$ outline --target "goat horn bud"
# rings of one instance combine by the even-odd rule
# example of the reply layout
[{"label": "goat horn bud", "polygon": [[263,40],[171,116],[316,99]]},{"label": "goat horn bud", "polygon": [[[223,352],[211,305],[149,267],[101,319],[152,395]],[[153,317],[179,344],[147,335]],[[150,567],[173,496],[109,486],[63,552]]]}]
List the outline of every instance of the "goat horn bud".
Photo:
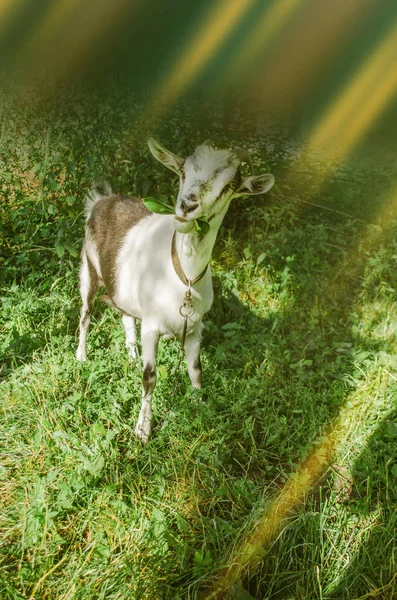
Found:
[{"label": "goat horn bud", "polygon": [[233,148],[233,153],[239,158],[241,162],[246,162],[249,166],[251,173],[254,174],[254,168],[251,156],[247,150],[240,148]]}]

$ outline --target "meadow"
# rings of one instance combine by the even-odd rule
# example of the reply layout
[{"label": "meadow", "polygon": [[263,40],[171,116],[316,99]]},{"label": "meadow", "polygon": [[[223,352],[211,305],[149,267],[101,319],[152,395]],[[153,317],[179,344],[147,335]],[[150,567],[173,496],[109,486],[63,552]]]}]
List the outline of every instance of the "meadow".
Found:
[{"label": "meadow", "polygon": [[[255,123],[235,117],[232,126],[225,130],[221,111],[208,106],[179,105],[154,132],[143,118],[141,102],[120,86],[105,94],[83,89],[47,98],[3,90],[0,143],[1,219],[1,327],[0,597],[5,600],[29,599],[74,600],[161,600],[227,598],[236,600],[397,599],[397,419],[397,218],[392,164],[363,161],[356,155],[325,178],[321,159],[292,152],[289,133],[275,126],[259,134]],[[83,200],[93,181],[102,176],[120,193],[167,198],[176,192],[176,179],[150,156],[145,140],[149,131],[171,150],[184,156],[207,137],[224,146],[246,146],[252,153],[257,172],[270,171],[276,176],[276,187],[265,197],[235,200],[225,219],[212,258],[215,302],[205,321],[202,356],[206,402],[193,393],[184,365],[173,394],[178,341],[162,341],[159,350],[158,381],[154,396],[154,432],[146,447],[135,439],[133,429],[140,408],[141,368],[128,362],[122,325],[118,315],[96,299],[87,346],[88,360],[82,365],[75,360],[79,312],[78,267],[84,227]],[[296,496],[283,499],[295,480]],[[211,124],[199,117],[212,110]],[[250,543],[250,532],[257,532],[256,543]]]}]

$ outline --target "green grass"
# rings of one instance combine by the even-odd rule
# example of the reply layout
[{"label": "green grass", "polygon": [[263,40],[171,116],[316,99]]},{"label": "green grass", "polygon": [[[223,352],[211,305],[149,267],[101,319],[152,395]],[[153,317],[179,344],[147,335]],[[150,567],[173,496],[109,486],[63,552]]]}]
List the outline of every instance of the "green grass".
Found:
[{"label": "green grass", "polygon": [[[128,363],[120,319],[97,300],[88,340],[88,362],[82,365],[74,359],[80,302],[78,291],[78,258],[83,232],[82,202],[91,181],[102,174],[121,192],[165,197],[176,192],[173,177],[152,160],[143,140],[151,123],[141,123],[134,99],[118,91],[108,96],[74,92],[44,104],[33,93],[28,100],[4,95],[1,132],[2,223],[1,396],[0,597],[6,599],[191,599],[208,597],[219,576],[235,557],[234,551],[283,490],[285,484],[325,436],[334,444],[332,459],[324,464],[324,476],[290,513],[241,579],[235,577],[226,597],[238,599],[391,599],[397,597],[396,558],[397,442],[396,407],[397,391],[396,216],[385,208],[393,183],[387,165],[362,166],[356,157],[318,193],[315,183],[321,163],[295,161],[286,150],[286,140],[275,134],[271,153],[245,123],[235,123],[234,133],[226,136],[216,115],[210,131],[200,124],[199,111],[178,109],[156,133],[169,149],[185,154],[205,138],[253,146],[257,169],[272,170],[278,182],[274,197],[237,201],[228,212],[213,255],[215,303],[206,321],[203,343],[205,404],[194,395],[184,370],[173,398],[173,374],[178,356],[178,342],[160,342],[158,378],[153,404],[155,419],[152,440],[143,448],[132,434],[140,405],[141,369]],[[369,224],[296,201],[297,197],[357,216]]]}]

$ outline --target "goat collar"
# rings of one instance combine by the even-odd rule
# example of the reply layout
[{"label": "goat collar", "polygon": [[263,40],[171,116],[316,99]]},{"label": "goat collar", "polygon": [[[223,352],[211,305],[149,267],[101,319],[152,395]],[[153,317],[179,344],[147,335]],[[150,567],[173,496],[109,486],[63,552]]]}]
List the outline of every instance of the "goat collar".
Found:
[{"label": "goat collar", "polygon": [[184,272],[181,264],[179,258],[176,248],[176,233],[175,231],[172,238],[171,251],[171,256],[174,269],[179,278],[183,284],[189,287],[193,285],[203,278],[208,268],[208,263],[202,272],[193,280],[189,280]]}]

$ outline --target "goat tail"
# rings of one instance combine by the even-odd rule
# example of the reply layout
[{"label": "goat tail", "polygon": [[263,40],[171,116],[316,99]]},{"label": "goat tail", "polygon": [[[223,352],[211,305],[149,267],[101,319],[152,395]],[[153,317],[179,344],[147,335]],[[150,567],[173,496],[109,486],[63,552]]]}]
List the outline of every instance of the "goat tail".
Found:
[{"label": "goat tail", "polygon": [[90,217],[93,209],[96,203],[101,199],[105,197],[109,196],[113,194],[111,187],[107,182],[103,181],[99,181],[94,183],[94,185],[90,192],[87,195],[85,199],[85,216],[87,221]]}]

